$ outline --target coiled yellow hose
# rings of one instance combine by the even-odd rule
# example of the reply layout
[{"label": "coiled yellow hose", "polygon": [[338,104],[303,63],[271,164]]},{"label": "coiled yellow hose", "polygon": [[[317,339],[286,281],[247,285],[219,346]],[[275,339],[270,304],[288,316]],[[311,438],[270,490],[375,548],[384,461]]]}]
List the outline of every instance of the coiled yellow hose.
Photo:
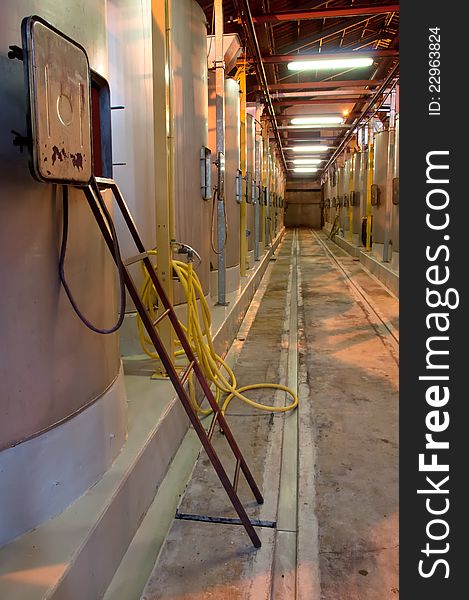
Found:
[{"label": "coiled yellow hose", "polygon": [[[256,409],[272,412],[284,412],[295,409],[298,404],[298,396],[293,390],[284,385],[271,383],[261,383],[248,385],[237,388],[236,378],[233,371],[215,351],[211,334],[211,318],[209,306],[204,296],[200,281],[194,272],[192,262],[185,263],[178,260],[172,260],[172,266],[182,285],[187,303],[187,326],[181,324],[187,336],[207,380],[216,386],[216,400],[220,404],[221,394],[228,394],[222,404],[222,412],[225,413],[232,399],[236,397]],[[266,388],[285,391],[293,398],[293,402],[286,406],[268,406],[255,401],[243,394],[249,390]],[[156,292],[148,274],[144,268],[145,279],[141,291],[141,295],[143,302],[149,311],[152,320],[156,320],[157,302]],[[158,358],[151,341],[146,334],[141,320],[138,316],[138,327],[140,342],[145,353],[152,358]],[[191,400],[194,407],[200,414],[207,415],[212,412],[211,408],[205,409],[197,404],[192,373],[188,381]],[[180,349],[175,352],[176,357],[183,355],[184,351]],[[200,314],[197,304],[198,299],[200,303]],[[156,250],[148,253],[156,254]]]}]

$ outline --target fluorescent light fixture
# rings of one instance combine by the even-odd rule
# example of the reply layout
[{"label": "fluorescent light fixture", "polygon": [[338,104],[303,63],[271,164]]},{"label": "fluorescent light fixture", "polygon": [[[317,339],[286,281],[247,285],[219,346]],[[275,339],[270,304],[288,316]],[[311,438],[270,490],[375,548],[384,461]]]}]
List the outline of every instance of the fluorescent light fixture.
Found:
[{"label": "fluorescent light fixture", "polygon": [[292,170],[296,173],[313,173],[317,172],[318,169],[314,167],[296,167]]},{"label": "fluorescent light fixture", "polygon": [[343,116],[322,116],[299,117],[291,119],[291,125],[324,125],[343,124]]},{"label": "fluorescent light fixture", "polygon": [[324,161],[322,159],[312,158],[299,158],[297,159],[293,159],[293,163],[296,165],[315,165],[319,164]]},{"label": "fluorescent light fixture", "polygon": [[294,146],[290,148],[294,152],[321,152],[326,151],[330,149],[330,147],[321,145],[301,145],[297,146]]},{"label": "fluorescent light fixture", "polygon": [[301,70],[332,70],[354,68],[361,68],[371,66],[373,63],[373,59],[368,57],[357,57],[355,58],[319,59],[300,61],[295,61],[288,63],[288,70],[294,71]]}]

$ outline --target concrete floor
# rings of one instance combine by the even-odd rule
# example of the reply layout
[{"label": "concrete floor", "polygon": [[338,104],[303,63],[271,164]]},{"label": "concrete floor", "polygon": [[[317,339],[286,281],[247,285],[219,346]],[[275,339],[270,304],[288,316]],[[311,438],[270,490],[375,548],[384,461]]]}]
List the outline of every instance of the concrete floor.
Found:
[{"label": "concrete floor", "polygon": [[[282,415],[259,412],[235,400],[227,413],[231,427],[264,494],[265,504],[258,506],[241,478],[239,492],[251,518],[267,522],[257,529],[263,544],[256,552],[241,526],[175,519],[142,596],[142,600],[191,600],[214,599],[384,600],[398,598],[398,371],[395,335],[398,329],[398,301],[360,266],[321,234],[305,229],[288,231],[262,282],[235,342],[238,385],[265,381],[285,383],[299,389],[300,409]],[[205,454],[201,453],[182,498],[177,512],[195,516],[236,517]],[[284,394],[265,390],[250,394],[259,401],[281,405],[290,401]],[[216,433],[213,440],[231,474],[235,469],[222,434]],[[372,305],[364,303],[353,283],[365,294],[372,294]],[[331,258],[324,245],[328,245],[345,271]],[[376,314],[391,325],[389,329],[377,322]]]}]

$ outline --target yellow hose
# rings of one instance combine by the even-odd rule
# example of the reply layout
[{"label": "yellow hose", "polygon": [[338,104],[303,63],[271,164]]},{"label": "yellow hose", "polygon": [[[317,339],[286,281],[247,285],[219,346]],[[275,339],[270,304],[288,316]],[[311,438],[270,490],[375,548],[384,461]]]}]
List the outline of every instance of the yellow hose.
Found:
[{"label": "yellow hose", "polygon": [[[261,383],[244,386],[237,388],[236,378],[233,371],[215,351],[211,334],[211,318],[209,306],[204,296],[200,281],[194,272],[192,262],[184,263],[178,260],[172,260],[172,266],[182,285],[187,303],[187,326],[181,324],[207,380],[216,386],[216,401],[220,403],[221,394],[228,394],[222,405],[222,413],[226,411],[233,398],[237,398],[257,409],[272,412],[284,412],[294,409],[298,404],[298,396],[293,390],[284,385],[271,383]],[[247,397],[242,393],[255,389],[274,389],[284,391],[293,397],[293,402],[286,406],[266,406]],[[149,275],[144,267],[145,278],[141,291],[141,296],[144,304],[149,311],[152,320],[156,319],[157,307],[157,296]],[[141,320],[138,316],[138,328],[141,345],[145,353],[152,358],[159,358],[146,334]],[[188,381],[190,396],[194,407],[200,414],[207,415],[212,413],[211,408],[205,409],[197,404],[192,373]],[[184,354],[184,350],[178,350],[174,355],[179,356]],[[198,299],[200,303],[200,314],[197,304]],[[156,250],[150,252],[156,255]]]}]

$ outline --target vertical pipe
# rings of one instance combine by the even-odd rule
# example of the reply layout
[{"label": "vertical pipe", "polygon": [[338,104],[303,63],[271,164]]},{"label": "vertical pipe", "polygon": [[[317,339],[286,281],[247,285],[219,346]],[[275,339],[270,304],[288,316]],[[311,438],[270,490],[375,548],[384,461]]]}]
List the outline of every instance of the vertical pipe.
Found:
[{"label": "vertical pipe", "polygon": [[[156,227],[156,239],[158,252],[157,271],[158,277],[169,300],[173,304],[173,291],[171,258],[172,243],[175,237],[174,194],[174,149],[172,67],[171,53],[172,35],[171,0],[152,0],[151,6],[152,14],[152,57],[153,79],[153,118],[155,155],[154,170],[155,179]],[[170,357],[174,356],[173,332],[169,320],[165,319],[160,323],[159,334]]]},{"label": "vertical pipe", "polygon": [[374,159],[374,140],[373,135],[374,119],[371,119],[368,126],[368,160],[367,183],[366,210],[366,251],[371,251],[372,235],[372,214],[371,193],[373,181]]},{"label": "vertical pipe", "polygon": [[349,240],[352,241],[353,239],[353,213],[352,198],[354,191],[354,171],[353,167],[354,149],[352,149],[350,155],[349,170],[350,168],[349,185],[349,204],[348,208],[349,226]]},{"label": "vertical pipe", "polygon": [[225,104],[224,91],[225,79],[223,13],[223,0],[215,0],[214,8],[215,12],[215,63],[216,85],[216,144],[218,167],[219,174],[218,181],[219,183],[217,191],[217,240],[218,262],[218,305],[226,305],[226,264],[225,257],[226,237],[225,224],[226,220],[225,207],[224,184],[224,168],[225,146]]},{"label": "vertical pipe", "polygon": [[239,68],[240,98],[240,169],[242,173],[242,198],[240,206],[240,276],[246,276],[247,247],[248,246],[246,234],[247,226],[247,206],[246,202],[247,196],[246,175],[247,159],[246,102],[246,64]]},{"label": "vertical pipe", "polygon": [[390,245],[390,241],[392,225],[392,213],[393,209],[392,198],[393,187],[394,169],[395,141],[395,125],[396,103],[396,91],[394,88],[391,93],[390,100],[389,129],[388,155],[386,189],[385,222],[384,237],[383,258],[383,262],[390,262],[392,248]]},{"label": "vertical pipe", "polygon": [[[262,183],[265,199],[267,196],[268,174],[268,122],[266,117],[263,121],[262,138],[263,148]],[[260,228],[261,238],[260,240],[263,248],[265,248],[267,244],[266,235],[266,207],[264,202],[261,207],[261,219]]]},{"label": "vertical pipe", "polygon": [[254,208],[255,212],[254,235],[254,257],[255,261],[259,261],[259,244],[260,232],[259,227],[260,223],[260,176],[261,166],[260,162],[261,154],[261,136],[262,132],[260,123],[262,108],[259,97],[258,97],[256,101],[255,139],[255,180],[256,196],[253,200],[255,203]]}]

